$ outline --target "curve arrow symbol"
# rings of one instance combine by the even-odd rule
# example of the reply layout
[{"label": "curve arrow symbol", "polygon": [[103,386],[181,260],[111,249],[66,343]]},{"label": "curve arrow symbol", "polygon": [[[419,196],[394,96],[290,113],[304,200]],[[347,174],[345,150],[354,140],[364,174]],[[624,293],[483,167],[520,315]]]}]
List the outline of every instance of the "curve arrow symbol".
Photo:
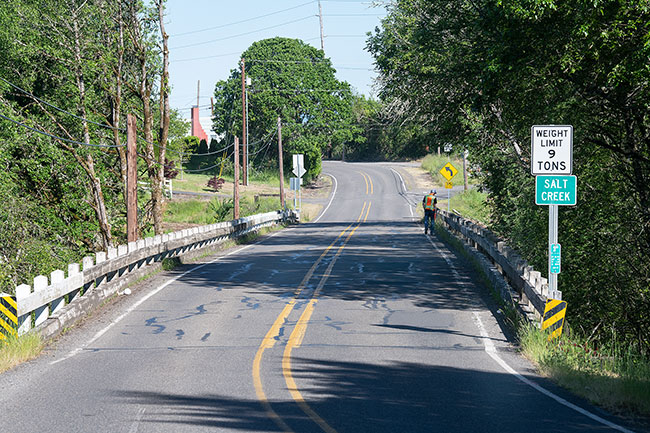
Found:
[{"label": "curve arrow symbol", "polygon": [[448,166],[445,167],[445,168],[449,173],[450,178],[454,176],[454,173],[452,169]]}]

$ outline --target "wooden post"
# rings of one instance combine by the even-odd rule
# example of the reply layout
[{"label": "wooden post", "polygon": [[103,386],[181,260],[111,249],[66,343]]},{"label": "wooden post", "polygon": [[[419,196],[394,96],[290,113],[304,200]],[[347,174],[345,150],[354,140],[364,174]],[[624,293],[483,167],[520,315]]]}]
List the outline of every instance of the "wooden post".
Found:
[{"label": "wooden post", "polygon": [[239,218],[239,164],[239,138],[235,136],[234,143],[234,182],[233,180],[234,188],[234,198],[233,196],[234,203],[233,216],[235,220]]},{"label": "wooden post", "polygon": [[127,164],[127,186],[126,190],[127,194],[126,200],[127,204],[127,241],[130,242],[136,241],[138,237],[137,228],[137,160],[136,137],[136,119],[134,115],[128,113],[127,118],[127,150],[126,154]]},{"label": "wooden post", "polygon": [[284,209],[285,207],[284,187],[283,168],[283,162],[282,139],[281,118],[278,115],[277,127],[278,125],[278,148],[279,166],[280,188],[280,192],[281,208]]},{"label": "wooden post", "polygon": [[242,138],[242,152],[243,156],[242,161],[242,169],[243,184],[248,186],[247,169],[247,121],[246,114],[247,116],[246,103],[246,92],[245,61],[243,57],[241,60],[242,92],[242,129],[243,133]]}]

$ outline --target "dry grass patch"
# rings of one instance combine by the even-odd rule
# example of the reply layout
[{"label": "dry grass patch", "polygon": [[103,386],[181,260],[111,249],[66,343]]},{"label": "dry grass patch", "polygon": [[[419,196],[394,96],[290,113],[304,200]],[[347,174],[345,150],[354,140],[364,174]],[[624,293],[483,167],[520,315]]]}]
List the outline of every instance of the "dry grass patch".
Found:
[{"label": "dry grass patch", "polygon": [[41,352],[44,346],[40,336],[35,333],[31,332],[21,336],[11,336],[4,340],[0,341],[0,373],[8,370],[24,362],[32,359],[38,356]]}]

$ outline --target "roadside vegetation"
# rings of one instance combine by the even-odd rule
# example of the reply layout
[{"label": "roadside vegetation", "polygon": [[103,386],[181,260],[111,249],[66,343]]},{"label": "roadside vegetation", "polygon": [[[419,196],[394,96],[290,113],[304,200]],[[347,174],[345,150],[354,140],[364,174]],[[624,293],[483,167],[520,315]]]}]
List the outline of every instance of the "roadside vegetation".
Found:
[{"label": "roadside vegetation", "polygon": [[572,331],[571,327],[566,324],[561,338],[548,341],[548,334],[530,325],[522,325],[519,331],[519,336],[522,352],[539,366],[541,372],[562,386],[598,405],[621,415],[639,414],[650,417],[650,360],[638,354],[638,349],[614,340],[605,345],[599,346],[589,339]]},{"label": "roadside vegetation", "polygon": [[[549,341],[547,333],[529,323],[513,309],[502,301],[496,291],[491,290],[493,298],[501,305],[508,323],[516,334],[521,352],[538,367],[540,373],[576,394],[616,414],[627,416],[631,415],[650,416],[650,359],[642,355],[637,347],[613,339],[605,343],[598,343],[572,328],[572,320],[570,307],[561,337]],[[465,218],[485,223],[489,222],[489,210],[484,199],[485,195],[476,191],[469,191],[457,197],[460,204],[467,201],[472,205],[454,204],[454,209]],[[437,233],[458,252],[467,258],[481,276],[481,269],[471,256],[467,255],[457,239],[448,235],[437,221],[436,226]],[[484,222],[475,217],[476,214],[487,216]],[[484,284],[490,288],[489,279],[481,278]],[[477,196],[468,200],[464,196],[468,194]]]},{"label": "roadside vegetation", "polygon": [[468,149],[471,165],[482,169],[476,174],[487,196],[490,229],[509,241],[533,267],[543,272],[547,270],[548,208],[535,205],[535,179],[530,173],[530,133],[532,125],[574,125],[573,173],[578,178],[578,202],[576,207],[561,207],[559,217],[559,240],[562,246],[562,273],[558,280],[569,310],[573,336],[581,336],[597,347],[625,347],[642,359],[650,359],[650,181],[650,137],[648,133],[648,114],[650,110],[650,69],[646,66],[650,51],[647,29],[650,10],[644,2],[540,1],[473,2],[450,0],[399,0],[391,4],[386,17],[367,42],[380,74],[380,98],[392,123],[417,127],[430,151],[451,142],[455,148]]},{"label": "roadside vegetation", "polygon": [[[470,189],[452,197],[450,201],[450,210],[464,217],[481,223],[488,226],[490,222],[490,210],[487,205],[487,194],[474,189]],[[438,208],[447,210],[447,206],[446,189],[438,190]]]},{"label": "roadside vegetation", "polygon": [[[215,197],[208,200],[192,199],[171,201],[167,203],[165,215],[165,221],[171,223],[175,223],[198,224],[202,225],[209,224],[231,220],[233,216],[233,209],[234,203],[232,198]],[[256,200],[252,197],[245,197],[240,199],[240,216],[242,217],[274,211],[280,209],[279,198],[270,197],[260,198]]]},{"label": "roadside vegetation", "polygon": [[43,348],[43,344],[38,334],[31,332],[21,336],[9,336],[4,340],[0,340],[0,373],[8,370],[18,365],[23,362],[30,360],[38,356],[41,352]]}]

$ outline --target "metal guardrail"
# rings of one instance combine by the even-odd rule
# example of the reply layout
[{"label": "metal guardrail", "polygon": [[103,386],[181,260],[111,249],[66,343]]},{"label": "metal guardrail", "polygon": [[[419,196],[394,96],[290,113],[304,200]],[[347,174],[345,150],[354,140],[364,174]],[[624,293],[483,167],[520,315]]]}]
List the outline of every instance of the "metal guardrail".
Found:
[{"label": "metal guardrail", "polygon": [[513,290],[511,297],[501,289],[502,296],[510,297],[529,318],[537,323],[543,315],[548,293],[548,280],[542,277],[540,272],[536,271],[514,250],[489,230],[471,221],[454,214],[438,209],[438,215],[440,220],[448,229],[452,231],[467,244],[482,254],[504,279]]},{"label": "metal guardrail", "polygon": [[[264,227],[296,218],[291,211],[277,211],[241,218],[236,220],[188,229],[143,239],[113,248],[83,258],[82,263],[75,263],[68,265],[67,275],[63,270],[53,271],[49,277],[41,275],[34,278],[33,286],[23,284],[16,287],[16,296],[18,323],[18,333],[22,334],[34,328],[42,327],[48,319],[55,318],[69,313],[76,299],[80,301],[89,294],[103,291],[103,298],[117,292],[127,277],[155,262],[160,262],[165,258],[181,256],[189,252],[218,244],[228,239],[235,238]],[[105,289],[110,286],[110,290]]]}]

